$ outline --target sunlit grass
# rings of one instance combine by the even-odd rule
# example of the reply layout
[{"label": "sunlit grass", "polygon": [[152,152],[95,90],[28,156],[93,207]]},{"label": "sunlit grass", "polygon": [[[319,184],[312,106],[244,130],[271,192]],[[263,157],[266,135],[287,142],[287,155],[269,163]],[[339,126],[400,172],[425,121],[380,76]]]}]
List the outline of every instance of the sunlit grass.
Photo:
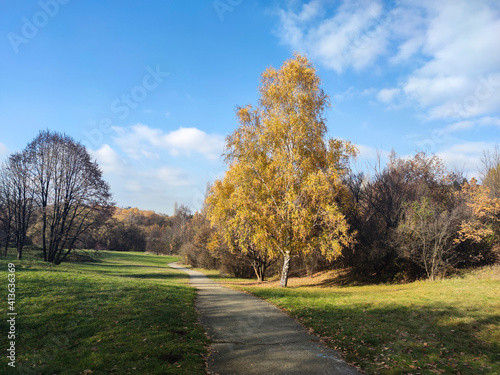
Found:
[{"label": "sunlit grass", "polygon": [[[16,330],[16,340],[17,368],[28,374],[91,374],[204,374],[204,359],[206,339],[202,327],[197,324],[197,315],[194,309],[195,290],[187,285],[188,278],[185,273],[171,269],[166,265],[178,258],[131,253],[103,252],[100,261],[89,263],[63,263],[57,267],[29,257],[23,261],[0,259],[2,273],[2,290],[6,290],[7,262],[12,261],[16,266]],[[0,342],[0,347],[7,347],[7,322],[2,318]],[[7,369],[7,359],[3,356],[0,366]]]},{"label": "sunlit grass", "polygon": [[[277,305],[320,335],[329,346],[344,353],[345,359],[371,374],[500,374],[500,267],[496,266],[450,279],[434,282],[423,281],[400,285],[378,285],[349,287],[325,286],[324,280],[317,281],[318,286],[301,286],[301,280],[291,280],[292,288],[282,289],[276,287],[276,282],[260,284],[254,282],[250,285],[239,280],[232,283],[232,287],[248,291]],[[314,278],[307,278],[303,284],[314,284]],[[224,278],[225,283],[231,282],[229,278]]]}]

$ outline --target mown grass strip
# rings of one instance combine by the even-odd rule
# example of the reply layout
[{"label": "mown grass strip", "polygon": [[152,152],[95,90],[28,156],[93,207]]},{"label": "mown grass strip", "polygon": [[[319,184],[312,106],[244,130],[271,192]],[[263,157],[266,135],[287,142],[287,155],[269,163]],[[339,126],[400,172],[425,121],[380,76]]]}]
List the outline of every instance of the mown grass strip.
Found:
[{"label": "mown grass strip", "polygon": [[[16,266],[16,310],[17,314],[16,351],[16,362],[18,373],[35,374],[190,374],[205,374],[204,361],[206,339],[203,328],[197,323],[197,315],[194,309],[195,290],[187,285],[188,278],[185,273],[171,269],[166,265],[177,258],[133,253],[104,252],[99,262],[85,263],[64,263],[58,266],[53,266],[32,258],[20,261],[11,258],[0,260],[3,278],[1,282],[2,290],[6,290],[7,262],[13,262]],[[8,348],[6,319],[2,319],[0,326],[0,348]],[[0,363],[1,369],[8,369],[7,361],[4,355]],[[6,299],[2,298],[3,304],[1,311],[7,311]]]},{"label": "mown grass strip", "polygon": [[[321,336],[329,346],[344,353],[345,359],[371,374],[500,374],[500,267],[496,266],[482,273],[435,282],[418,282],[402,285],[378,285],[355,287],[297,287],[282,289],[263,284],[262,286],[250,285],[238,282],[232,286],[252,293],[277,305]],[[212,275],[216,280],[218,275]]]}]

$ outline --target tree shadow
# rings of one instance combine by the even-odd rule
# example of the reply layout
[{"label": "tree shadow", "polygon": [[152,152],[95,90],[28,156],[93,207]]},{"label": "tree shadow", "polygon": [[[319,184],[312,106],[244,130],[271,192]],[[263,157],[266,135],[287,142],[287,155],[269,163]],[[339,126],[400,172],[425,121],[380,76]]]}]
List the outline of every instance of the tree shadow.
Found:
[{"label": "tree shadow", "polygon": [[[321,308],[308,307],[302,311],[294,311],[294,315],[310,325],[319,335],[326,337],[330,346],[341,347],[350,362],[359,361],[361,355],[371,358],[366,362],[391,364],[386,358],[400,358],[398,365],[400,373],[413,373],[417,370],[413,366],[418,366],[424,371],[448,373],[476,374],[478,369],[483,369],[483,363],[498,365],[500,361],[500,343],[494,341],[493,335],[489,333],[489,343],[480,335],[500,327],[500,313],[484,316],[484,312],[481,308],[465,311],[442,303],[423,307],[414,307],[398,306],[383,308],[373,308],[365,306],[341,307],[329,306]],[[493,368],[490,373],[495,373]],[[496,370],[500,370],[500,365]]]},{"label": "tree shadow", "polygon": [[115,274],[115,276],[124,277],[124,278],[145,279],[188,279],[190,275],[184,274],[175,274],[167,273],[169,274],[157,273],[149,273],[147,274]]}]

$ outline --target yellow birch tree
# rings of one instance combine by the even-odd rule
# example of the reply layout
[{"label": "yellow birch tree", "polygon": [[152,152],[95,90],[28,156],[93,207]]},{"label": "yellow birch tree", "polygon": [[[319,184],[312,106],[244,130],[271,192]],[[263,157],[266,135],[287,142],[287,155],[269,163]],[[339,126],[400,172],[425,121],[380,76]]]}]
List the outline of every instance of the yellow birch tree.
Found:
[{"label": "yellow birch tree", "polygon": [[231,226],[231,236],[226,236],[227,240],[239,240],[258,248],[269,259],[281,257],[284,261],[280,286],[287,287],[290,258],[297,254],[307,254],[318,248],[326,258],[332,259],[340,255],[343,246],[350,246],[353,240],[339,202],[344,191],[342,177],[348,172],[349,158],[356,156],[356,149],[350,142],[326,138],[327,129],[323,115],[329,104],[329,99],[320,86],[321,82],[312,63],[304,56],[296,53],[293,58],[286,61],[280,69],[269,68],[262,74],[259,104],[255,109],[250,105],[236,109],[240,127],[226,139],[225,160],[229,167],[223,182],[216,182],[207,201],[210,207],[209,216],[212,223],[223,220],[227,228]]}]

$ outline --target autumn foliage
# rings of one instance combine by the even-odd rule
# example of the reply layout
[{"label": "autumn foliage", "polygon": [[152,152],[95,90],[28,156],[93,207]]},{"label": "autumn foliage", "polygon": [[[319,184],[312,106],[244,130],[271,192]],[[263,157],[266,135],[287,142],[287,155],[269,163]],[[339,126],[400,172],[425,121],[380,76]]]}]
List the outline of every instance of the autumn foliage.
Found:
[{"label": "autumn foliage", "polygon": [[290,260],[291,256],[311,254],[316,248],[327,260],[339,257],[343,248],[354,242],[339,202],[343,189],[342,178],[348,171],[348,159],[356,154],[355,149],[349,142],[326,138],[327,129],[323,115],[329,104],[328,97],[320,87],[320,80],[312,64],[304,57],[297,54],[293,59],[286,61],[280,69],[268,68],[262,75],[260,90],[261,97],[256,109],[250,105],[237,109],[237,115],[240,125],[227,139],[225,156],[229,168],[223,181],[216,181],[207,201],[209,220],[222,232],[221,236],[230,249],[247,254],[252,253],[263,262],[280,258],[283,262],[281,286],[286,287]]},{"label": "autumn foliage", "polygon": [[[0,169],[0,244],[4,254],[15,245],[20,258],[24,246],[34,244],[42,247],[45,259],[59,264],[75,248],[92,248],[125,251],[145,251],[157,254],[180,254],[187,263],[196,267],[213,268],[238,277],[256,276],[260,282],[271,276],[280,278],[282,287],[286,286],[290,274],[309,273],[328,268],[343,268],[352,278],[379,281],[405,281],[426,277],[433,280],[461,268],[495,263],[500,260],[500,148],[483,153],[480,181],[448,168],[439,157],[421,152],[403,158],[392,151],[386,164],[380,163],[358,171],[352,166],[358,150],[348,141],[328,137],[325,113],[330,104],[328,95],[323,92],[317,71],[305,56],[296,54],[278,69],[269,68],[262,72],[259,103],[236,108],[238,126],[227,138],[223,156],[228,167],[224,177],[208,186],[204,207],[193,215],[187,206],[176,207],[172,216],[131,208],[112,207],[108,185],[103,181],[97,164],[91,161],[84,147],[65,135],[43,131],[23,152],[12,154]],[[66,218],[79,225],[66,225]]]},{"label": "autumn foliage", "polygon": [[385,166],[380,163],[359,173],[350,168],[357,149],[347,141],[328,138],[324,114],[329,105],[329,97],[321,90],[320,81],[312,64],[303,56],[297,54],[279,69],[269,68],[262,74],[259,103],[255,106],[249,105],[237,108],[238,128],[227,137],[224,156],[228,169],[223,179],[214,182],[195,226],[191,227],[197,235],[188,236],[185,259],[193,265],[224,269],[230,273],[241,276],[252,270],[260,281],[267,275],[280,275],[282,286],[286,286],[289,272],[311,272],[330,267],[346,268],[353,278],[398,281],[427,277],[433,280],[457,268],[493,263],[499,260],[497,251],[500,238],[498,180],[500,152],[485,154],[484,184],[480,185],[474,178],[468,181],[462,173],[448,169],[439,157],[421,152],[413,156],[401,157],[392,151]]}]

